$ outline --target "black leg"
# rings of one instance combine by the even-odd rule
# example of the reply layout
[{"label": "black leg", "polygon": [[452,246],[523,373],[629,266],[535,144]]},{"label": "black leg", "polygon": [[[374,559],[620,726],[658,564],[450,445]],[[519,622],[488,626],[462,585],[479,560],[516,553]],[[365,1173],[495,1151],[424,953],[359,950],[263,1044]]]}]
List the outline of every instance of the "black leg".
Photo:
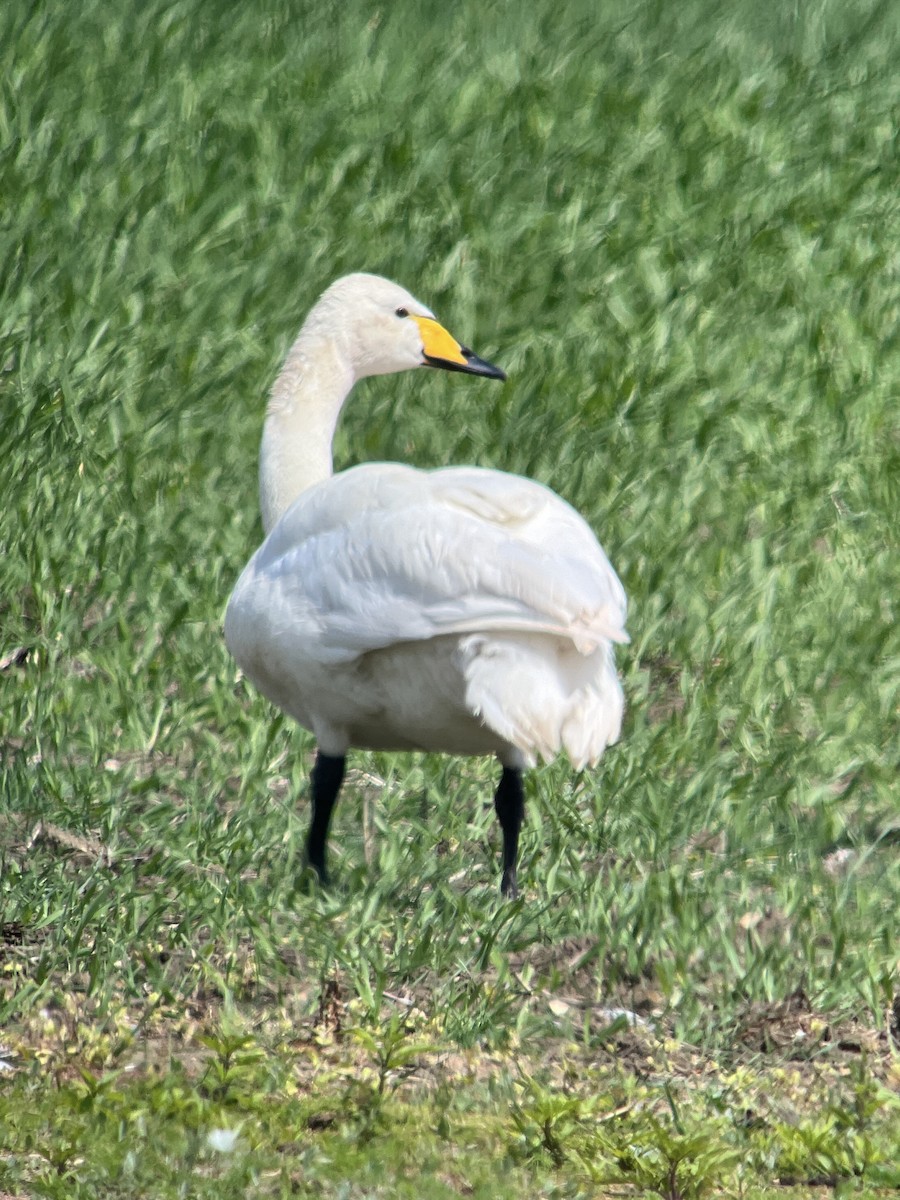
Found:
[{"label": "black leg", "polygon": [[317,755],[316,762],[311,774],[312,818],[307,841],[307,860],[324,884],[328,881],[325,861],[327,837],[331,818],[344,775],[345,761],[344,756],[327,756],[320,751]]},{"label": "black leg", "polygon": [[495,808],[503,834],[503,844],[501,893],[513,900],[518,896],[517,880],[517,866],[518,840],[524,812],[524,791],[521,771],[515,768],[504,767],[495,796]]}]

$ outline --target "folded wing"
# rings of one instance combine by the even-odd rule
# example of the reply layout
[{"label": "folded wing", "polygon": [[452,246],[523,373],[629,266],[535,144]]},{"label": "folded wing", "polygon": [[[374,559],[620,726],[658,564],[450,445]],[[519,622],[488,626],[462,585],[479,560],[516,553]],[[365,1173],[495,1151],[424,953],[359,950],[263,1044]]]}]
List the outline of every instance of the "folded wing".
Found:
[{"label": "folded wing", "polygon": [[246,568],[230,601],[228,624],[266,625],[268,638],[284,636],[310,660],[336,664],[396,643],[429,639],[438,635],[501,632],[549,633],[568,639],[581,654],[588,654],[605,642],[626,642],[624,590],[590,528],[574,510],[551,491],[527,479],[475,468],[452,468],[428,473],[396,465],[370,464],[340,474],[305,493],[285,515]]}]

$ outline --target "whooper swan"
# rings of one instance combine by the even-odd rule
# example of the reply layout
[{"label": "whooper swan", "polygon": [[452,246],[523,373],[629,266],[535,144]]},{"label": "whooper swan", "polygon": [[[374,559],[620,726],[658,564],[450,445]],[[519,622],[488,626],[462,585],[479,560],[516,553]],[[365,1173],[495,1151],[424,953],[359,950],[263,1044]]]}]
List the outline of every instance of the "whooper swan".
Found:
[{"label": "whooper swan", "polygon": [[626,595],[588,524],[561,498],[535,481],[489,469],[458,467],[426,471],[391,463],[371,463],[333,474],[332,440],[340,410],[353,385],[363,377],[427,366],[503,380],[504,373],[457,342],[413,295],[383,277],[355,273],[333,283],[315,304],[290,351],[270,395],[260,452],[260,491],[265,540],[243,571],[227,606],[224,637],[239,666],[261,692],[316,736],[318,752],[311,779],[312,817],[307,844],[308,862],[324,881],[327,832],[350,747],[497,756],[503,769],[494,799],[503,837],[501,891],[516,897],[518,842],[524,804],[522,769],[565,750],[575,767],[593,764],[619,735],[624,699],[614,666],[612,642],[625,642]]}]

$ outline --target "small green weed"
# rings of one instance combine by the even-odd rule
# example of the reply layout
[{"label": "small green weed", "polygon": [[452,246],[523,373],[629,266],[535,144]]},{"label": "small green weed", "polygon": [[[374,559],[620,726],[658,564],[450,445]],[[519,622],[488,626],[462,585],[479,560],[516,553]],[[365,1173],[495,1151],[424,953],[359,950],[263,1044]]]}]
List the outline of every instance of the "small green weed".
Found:
[{"label": "small green weed", "polygon": [[[605,1182],[617,1178],[666,1200],[697,1200],[706,1195],[719,1193],[729,1183],[742,1156],[741,1152],[724,1139],[722,1130],[707,1118],[689,1132],[672,1127],[651,1116],[646,1122],[599,1144],[603,1158],[615,1165],[613,1172],[601,1167],[598,1177]],[[598,1175],[596,1161],[597,1156],[583,1161],[593,1177]]]},{"label": "small green weed", "polygon": [[552,1089],[541,1084],[533,1076],[522,1073],[517,1081],[520,1094],[509,1110],[522,1150],[527,1158],[546,1153],[555,1167],[561,1167],[570,1155],[584,1156],[584,1144],[594,1116],[602,1106],[602,1099],[597,1096],[585,1096]]},{"label": "small green weed", "polygon": [[374,1030],[362,1027],[353,1028],[350,1032],[352,1038],[367,1056],[368,1063],[354,1074],[354,1081],[346,1097],[360,1118],[366,1135],[370,1137],[376,1125],[385,1119],[385,1102],[403,1080],[415,1072],[417,1061],[435,1050],[433,1041],[425,1039],[410,1039],[411,1032],[403,1018],[393,1015],[385,1024]]}]

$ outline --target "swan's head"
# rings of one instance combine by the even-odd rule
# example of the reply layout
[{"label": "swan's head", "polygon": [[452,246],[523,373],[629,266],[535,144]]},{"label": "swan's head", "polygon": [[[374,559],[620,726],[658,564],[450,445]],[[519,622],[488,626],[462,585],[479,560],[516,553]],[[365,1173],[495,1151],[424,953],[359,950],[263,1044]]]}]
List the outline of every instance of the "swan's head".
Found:
[{"label": "swan's head", "polygon": [[309,323],[327,325],[345,346],[356,379],[424,366],[463,372],[503,380],[507,377],[501,369],[479,358],[439,324],[430,310],[399,285],[378,276],[359,273],[340,278],[327,289],[310,315]]}]

